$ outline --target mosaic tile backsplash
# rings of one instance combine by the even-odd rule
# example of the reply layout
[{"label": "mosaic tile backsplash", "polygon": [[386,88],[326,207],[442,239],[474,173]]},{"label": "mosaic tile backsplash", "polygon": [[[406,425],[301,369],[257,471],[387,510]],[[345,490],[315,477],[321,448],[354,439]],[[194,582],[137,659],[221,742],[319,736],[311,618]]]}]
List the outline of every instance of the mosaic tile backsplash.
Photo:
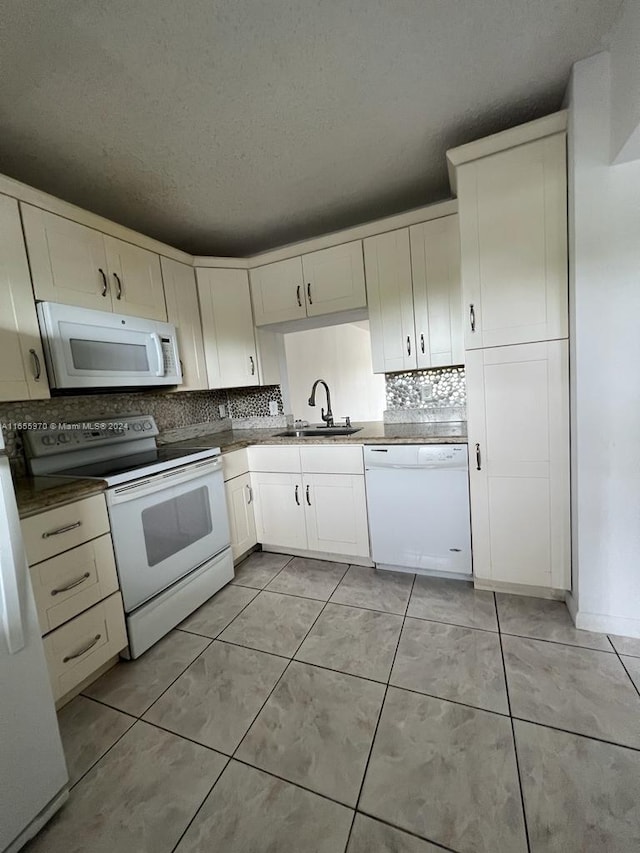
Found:
[{"label": "mosaic tile backsplash", "polygon": [[[283,410],[280,386],[266,386],[258,388],[187,392],[140,391],[120,394],[90,394],[79,396],[64,396],[43,400],[0,403],[0,418],[9,457],[17,473],[23,473],[25,469],[19,435],[14,425],[21,422],[69,422],[130,414],[152,414],[161,433],[191,426],[207,423],[230,427],[229,417],[243,418],[244,412],[251,411],[255,426],[272,427],[269,416],[269,401],[278,400],[279,412]],[[227,418],[221,417],[219,405],[225,405]]]},{"label": "mosaic tile backsplash", "polygon": [[413,420],[466,420],[466,390],[464,365],[390,374],[386,374],[386,403],[385,420],[399,422],[404,419]]}]

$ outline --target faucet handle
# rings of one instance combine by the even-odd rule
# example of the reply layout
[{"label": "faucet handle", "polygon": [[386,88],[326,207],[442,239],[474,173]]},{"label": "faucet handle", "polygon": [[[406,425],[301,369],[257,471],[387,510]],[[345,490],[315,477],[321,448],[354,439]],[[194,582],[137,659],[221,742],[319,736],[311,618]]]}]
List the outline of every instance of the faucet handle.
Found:
[{"label": "faucet handle", "polygon": [[345,419],[345,426],[347,427],[351,427],[351,420],[349,416],[346,416]]}]

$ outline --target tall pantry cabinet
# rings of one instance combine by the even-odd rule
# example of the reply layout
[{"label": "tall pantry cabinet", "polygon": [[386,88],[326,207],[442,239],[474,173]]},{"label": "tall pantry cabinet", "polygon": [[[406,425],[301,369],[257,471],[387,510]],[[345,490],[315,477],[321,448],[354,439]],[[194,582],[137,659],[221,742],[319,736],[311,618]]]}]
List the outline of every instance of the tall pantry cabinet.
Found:
[{"label": "tall pantry cabinet", "polygon": [[465,333],[471,504],[475,584],[505,590],[517,584],[538,592],[570,589],[568,320],[567,239],[566,114],[562,112],[447,152],[451,177],[459,199],[462,293]]}]

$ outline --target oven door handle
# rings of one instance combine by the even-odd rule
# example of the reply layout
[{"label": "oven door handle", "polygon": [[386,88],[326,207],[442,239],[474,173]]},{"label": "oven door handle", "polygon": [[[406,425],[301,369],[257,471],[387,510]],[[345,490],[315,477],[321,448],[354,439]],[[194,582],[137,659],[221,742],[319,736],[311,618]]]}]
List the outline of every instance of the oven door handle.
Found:
[{"label": "oven door handle", "polygon": [[112,506],[128,502],[186,483],[195,482],[218,472],[222,472],[222,460],[219,456],[212,459],[207,459],[200,462],[190,463],[180,468],[158,473],[139,481],[110,488],[107,492],[107,504]]}]

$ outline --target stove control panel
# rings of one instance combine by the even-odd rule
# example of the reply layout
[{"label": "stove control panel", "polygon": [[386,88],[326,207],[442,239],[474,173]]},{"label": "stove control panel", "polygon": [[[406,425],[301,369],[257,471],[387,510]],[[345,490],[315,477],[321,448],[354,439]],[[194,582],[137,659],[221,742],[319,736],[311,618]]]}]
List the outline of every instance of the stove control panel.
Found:
[{"label": "stove control panel", "polygon": [[149,415],[135,415],[116,418],[106,418],[88,419],[84,421],[51,423],[34,425],[33,429],[22,429],[22,436],[28,458],[33,458],[101,446],[116,446],[121,443],[144,439],[151,439],[158,435],[158,429],[153,417]]}]

